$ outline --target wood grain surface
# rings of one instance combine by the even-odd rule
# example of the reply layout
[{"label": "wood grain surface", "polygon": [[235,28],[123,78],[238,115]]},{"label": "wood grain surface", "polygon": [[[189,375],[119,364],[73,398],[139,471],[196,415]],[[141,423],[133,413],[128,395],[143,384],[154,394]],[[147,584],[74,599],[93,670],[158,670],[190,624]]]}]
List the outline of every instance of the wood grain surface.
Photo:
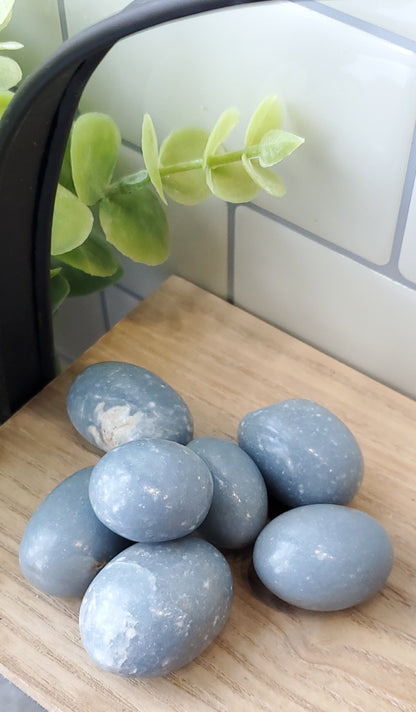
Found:
[{"label": "wood grain surface", "polygon": [[[416,467],[416,402],[384,386],[181,279],[172,277],[0,429],[0,613],[1,619],[0,672],[52,712],[210,712],[277,712],[416,711],[416,544],[415,527]],[[52,488],[76,470],[95,463],[102,453],[85,443],[72,427],[66,415],[65,398],[70,382],[82,368],[93,362],[112,359],[132,362],[155,371],[183,396],[194,415],[195,435],[213,435],[235,440],[239,421],[247,412],[289,397],[307,397],[330,409],[353,430],[366,459],[363,486],[351,505],[376,517],[390,533],[395,551],[395,564],[385,589],[364,604],[345,611],[325,614],[304,611],[288,605],[266,592],[253,572],[250,550],[227,556],[235,577],[235,597],[229,621],[216,641],[189,666],[165,678],[147,680],[119,678],[96,667],[82,648],[78,628],[79,600],[56,599],[39,593],[22,578],[18,564],[19,542],[29,517]]]}]

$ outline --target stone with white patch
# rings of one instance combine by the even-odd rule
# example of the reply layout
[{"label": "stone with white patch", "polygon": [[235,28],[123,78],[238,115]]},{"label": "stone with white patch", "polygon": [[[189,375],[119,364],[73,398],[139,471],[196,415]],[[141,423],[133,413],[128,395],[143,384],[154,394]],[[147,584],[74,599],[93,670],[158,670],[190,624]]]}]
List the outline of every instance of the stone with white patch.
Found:
[{"label": "stone with white patch", "polygon": [[139,366],[124,362],[108,361],[93,364],[84,369],[73,381],[67,394],[67,409],[70,420],[79,433],[91,443],[105,451],[136,439],[154,437],[168,439],[185,444],[192,438],[193,430],[192,416],[187,405],[178,393],[162,379],[152,372]]},{"label": "stone with white patch", "polygon": [[108,529],[96,516],[91,506],[89,498],[89,484],[92,467],[87,467],[69,476],[53,489],[33,514],[26,527],[20,544],[19,561],[23,575],[38,589],[47,594],[64,597],[81,597],[94,577],[107,562],[131,543]]},{"label": "stone with white patch", "polygon": [[94,467],[91,477],[89,491],[91,504],[98,518],[108,527],[120,535],[133,541],[148,542],[159,542],[186,536],[199,526],[209,511],[213,495],[213,482],[209,469],[200,457],[185,446],[172,441],[155,438],[148,438],[130,442],[113,449],[104,455]]},{"label": "stone with white patch", "polygon": [[265,480],[270,494],[282,504],[288,507],[319,503],[348,504],[357,492],[362,482],[364,466],[362,453],[355,437],[346,425],[336,416],[321,405],[307,399],[288,399],[247,414],[240,423],[238,431],[239,446],[248,453],[257,464]]},{"label": "stone with white patch", "polygon": [[263,529],[256,541],[253,554],[254,567],[259,577],[266,587],[282,600],[302,608],[320,611],[340,610],[359,604],[374,595],[385,585],[393,564],[393,551],[391,541],[384,527],[372,517],[361,511],[341,505],[323,504],[313,504],[292,509],[278,516]]},{"label": "stone with white patch", "polygon": [[186,537],[177,541],[158,544],[135,544],[111,561],[98,575],[85,594],[80,611],[79,623],[83,645],[95,663],[108,671],[124,676],[141,677],[163,676],[186,665],[201,653],[217,636],[227,621],[233,597],[233,583],[230,568],[222,554],[209,543],[194,537]]},{"label": "stone with white patch", "polygon": [[202,436],[191,441],[187,446],[198,454],[207,465],[213,478],[214,488],[212,504],[208,514],[197,531],[213,544],[221,548],[232,549],[241,548],[253,542],[266,522],[268,505],[266,487],[262,476],[257,466],[249,456],[235,443],[214,437]]}]

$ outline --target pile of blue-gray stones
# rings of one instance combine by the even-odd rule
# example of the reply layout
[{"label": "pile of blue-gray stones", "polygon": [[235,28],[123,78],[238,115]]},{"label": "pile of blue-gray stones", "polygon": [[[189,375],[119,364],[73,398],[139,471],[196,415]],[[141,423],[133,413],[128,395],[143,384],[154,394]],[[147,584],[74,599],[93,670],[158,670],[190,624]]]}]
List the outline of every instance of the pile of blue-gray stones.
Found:
[{"label": "pile of blue-gray stones", "polygon": [[[302,608],[323,611],[344,609],[368,599],[384,586],[394,561],[391,542],[384,528],[368,514],[347,506],[357,492],[363,478],[363,456],[352,432],[330,411],[307,399],[289,399],[247,414],[238,427],[238,443],[205,436],[194,438],[191,412],[181,397],[157,375],[136,365],[112,361],[90,365],[75,378],[68,392],[67,407],[71,422],[83,437],[105,452],[94,467],[84,468],[69,476],[50,493],[29,520],[20,545],[20,566],[25,577],[39,590],[59,597],[82,597],[79,622],[82,642],[89,655],[104,669],[125,676],[161,676],[185,666],[209,645],[226,623],[233,599],[233,577],[226,559],[227,551],[252,546],[254,569],[262,583],[280,599]],[[269,521],[269,503],[277,503],[283,512]]]}]

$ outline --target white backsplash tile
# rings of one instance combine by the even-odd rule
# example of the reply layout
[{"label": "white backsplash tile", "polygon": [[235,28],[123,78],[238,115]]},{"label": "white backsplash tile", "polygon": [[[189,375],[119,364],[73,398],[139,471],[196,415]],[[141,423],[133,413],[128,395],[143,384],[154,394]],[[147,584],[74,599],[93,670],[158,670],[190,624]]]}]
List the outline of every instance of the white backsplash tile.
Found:
[{"label": "white backsplash tile", "polygon": [[[124,137],[134,142],[139,142],[141,117],[146,110],[152,115],[161,139],[175,127],[189,122],[210,128],[224,108],[233,104],[241,109],[242,122],[227,143],[232,150],[241,145],[248,120],[257,103],[269,92],[277,93],[286,105],[286,128],[306,137],[305,145],[279,166],[279,172],[287,185],[287,195],[279,200],[263,194],[255,202],[337,245],[377,264],[386,264],[390,255],[416,111],[416,55],[402,48],[298,4],[278,1],[212,13],[159,27],[123,41],[116,46],[95,73],[81,103],[84,109],[94,106],[111,113],[120,123]],[[85,9],[82,0],[76,0],[68,5],[71,32],[85,24]],[[91,8],[88,12],[90,20],[97,11]]]},{"label": "white backsplash tile", "polygon": [[399,268],[402,275],[409,280],[416,283],[416,183],[413,187],[412,195],[409,207],[409,211],[405,229],[403,242],[399,260]]},{"label": "white backsplash tile", "polygon": [[[262,193],[255,202],[268,210],[341,247],[376,264],[385,264],[390,256],[416,112],[416,64],[414,55],[381,39],[322,15],[310,12],[306,8],[294,7],[285,24],[287,41],[276,41],[278,55],[283,59],[284,71],[275,84],[281,88],[287,106],[288,128],[306,137],[305,145],[277,168],[288,188],[287,195],[278,201]],[[386,155],[390,167],[386,171]]]},{"label": "white backsplash tile", "polygon": [[323,0],[319,0],[319,3],[348,14],[385,29],[416,41],[416,4],[415,0],[364,0]]},{"label": "white backsplash tile", "polygon": [[237,304],[306,341],[384,382],[415,397],[416,391],[415,363],[416,359],[416,331],[408,325],[414,323],[416,309],[416,292],[271,220],[247,208],[237,208],[236,223],[235,279],[235,300]]}]

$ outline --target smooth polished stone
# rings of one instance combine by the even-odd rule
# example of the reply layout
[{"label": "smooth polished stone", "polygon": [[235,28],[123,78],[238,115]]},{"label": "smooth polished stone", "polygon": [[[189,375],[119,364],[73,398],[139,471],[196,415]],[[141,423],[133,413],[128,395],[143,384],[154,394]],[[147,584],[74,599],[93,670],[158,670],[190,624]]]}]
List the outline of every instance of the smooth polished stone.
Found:
[{"label": "smooth polished stone", "polygon": [[318,503],[346,504],[351,501],[361,485],[364,467],[363,457],[356,438],[340,419],[321,405],[305,399],[288,399],[247,414],[241,421],[238,431],[238,443],[257,464],[272,495],[279,501],[289,507]]},{"label": "smooth polished stone", "polygon": [[156,437],[175,441],[185,444],[193,437],[193,421],[188,407],[182,398],[174,389],[158,376],[152,372],[139,366],[124,362],[108,361],[93,364],[84,369],[74,380],[69,389],[67,397],[67,409],[70,420],[79,433],[98,448],[107,451],[127,442],[141,438]]},{"label": "smooth polished stone", "polygon": [[101,571],[85,594],[80,611],[80,630],[83,643],[88,653],[99,666],[111,672],[125,676],[150,677],[163,676],[186,665],[203,651],[221,631],[227,620],[233,597],[233,581],[228,563],[219,551],[206,541],[193,537],[186,537],[177,541],[158,544],[135,544],[113,560]]},{"label": "smooth polished stone", "polygon": [[105,527],[95,514],[90,503],[89,494],[89,485],[92,467],[87,467],[71,475],[54,488],[33,514],[25,529],[20,546],[19,555],[19,563],[23,574],[33,586],[45,593],[62,597],[81,597],[94,577],[108,561],[125,548],[131,545],[131,541],[127,541]]},{"label": "smooth polished stone", "polygon": [[105,454],[94,467],[91,477],[89,491],[91,504],[98,518],[108,527],[122,536],[134,541],[147,542],[158,542],[174,539],[188,535],[198,527],[206,516],[212,503],[213,491],[212,477],[207,466],[199,456],[185,446],[169,440],[152,438],[129,442]]},{"label": "smooth polished stone", "polygon": [[207,516],[198,529],[198,533],[215,545],[221,548],[236,549],[241,548],[253,542],[266,523],[268,506],[267,490],[262,476],[257,466],[249,456],[235,443],[214,437],[202,436],[191,441],[187,446],[198,454],[207,465],[213,478],[214,490],[212,503]]},{"label": "smooth polished stone", "polygon": [[256,541],[253,554],[254,567],[263,584],[277,596],[287,602],[302,608],[322,611],[339,610],[361,603],[374,595],[385,585],[393,564],[393,549],[388,533],[375,519],[361,511],[340,505],[316,504],[296,508],[279,515],[264,528]]}]

